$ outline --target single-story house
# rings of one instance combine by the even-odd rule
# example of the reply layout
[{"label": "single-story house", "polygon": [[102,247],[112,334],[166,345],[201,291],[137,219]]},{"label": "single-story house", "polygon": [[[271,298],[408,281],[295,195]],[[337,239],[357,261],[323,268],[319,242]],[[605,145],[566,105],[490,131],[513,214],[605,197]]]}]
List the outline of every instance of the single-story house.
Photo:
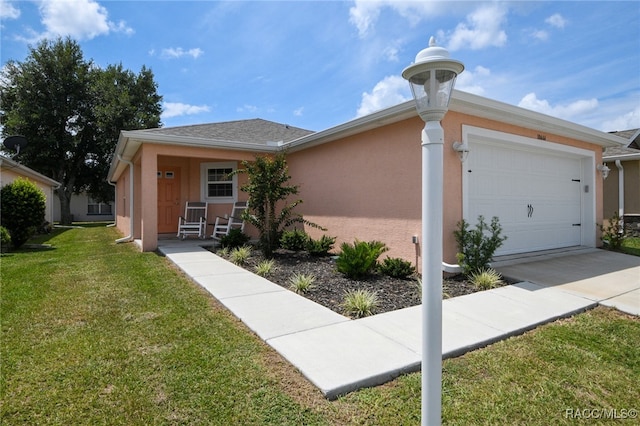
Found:
[{"label": "single-story house", "polygon": [[53,224],[54,194],[54,190],[60,186],[60,183],[48,177],[7,157],[0,156],[0,188],[6,185],[21,177],[29,180],[34,183],[44,192],[46,200],[45,221]]},{"label": "single-story house", "polygon": [[[159,234],[176,232],[177,220],[187,200],[209,202],[209,222],[215,216],[230,212],[232,202],[248,197],[238,189],[245,177],[241,174],[226,182],[222,177],[256,155],[286,151],[292,183],[299,185],[303,204],[297,209],[309,220],[327,228],[327,234],[338,238],[337,243],[359,240],[380,240],[390,248],[388,255],[419,263],[421,223],[421,131],[424,126],[415,109],[414,102],[409,101],[319,132],[313,132],[262,120],[252,120],[121,132],[108,176],[116,186],[117,200],[116,223],[126,239],[139,239],[143,251],[156,250]],[[453,233],[462,218],[474,224],[480,214],[489,219],[497,215],[508,239],[496,254],[501,255],[577,246],[595,247],[600,243],[597,224],[603,220],[603,181],[599,168],[604,148],[624,145],[626,141],[618,136],[465,92],[454,91],[448,113],[442,122],[444,133],[444,176],[443,261],[455,265],[457,249]],[[469,151],[464,163],[453,146],[457,142],[467,144]],[[308,229],[311,236],[318,237],[322,231]]]},{"label": "single-story house", "polygon": [[640,129],[632,129],[624,131],[614,132],[614,134],[626,140],[626,145],[606,148],[603,154],[603,161],[610,170],[608,178],[604,181],[604,213],[605,219],[611,218],[615,211],[629,223],[640,223]]},{"label": "single-story house", "polygon": [[[114,212],[113,203],[102,203],[91,198],[85,191],[79,194],[73,194],[70,201],[70,209],[73,217],[73,221],[80,222],[112,221],[115,217]],[[54,202],[54,212],[53,217],[55,222],[59,222],[61,219],[61,214],[59,197],[55,197]]]}]

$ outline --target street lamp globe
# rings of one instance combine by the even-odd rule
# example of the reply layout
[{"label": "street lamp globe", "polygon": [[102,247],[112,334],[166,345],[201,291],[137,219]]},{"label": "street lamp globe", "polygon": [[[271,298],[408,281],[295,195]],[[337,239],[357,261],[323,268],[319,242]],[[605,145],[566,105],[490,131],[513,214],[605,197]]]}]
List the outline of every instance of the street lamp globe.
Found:
[{"label": "street lamp globe", "polygon": [[434,121],[441,121],[446,113],[457,75],[464,71],[464,65],[459,61],[450,58],[449,53],[446,49],[435,45],[435,37],[430,37],[429,46],[418,53],[414,63],[403,70],[402,77],[409,81],[419,115],[425,122]]}]

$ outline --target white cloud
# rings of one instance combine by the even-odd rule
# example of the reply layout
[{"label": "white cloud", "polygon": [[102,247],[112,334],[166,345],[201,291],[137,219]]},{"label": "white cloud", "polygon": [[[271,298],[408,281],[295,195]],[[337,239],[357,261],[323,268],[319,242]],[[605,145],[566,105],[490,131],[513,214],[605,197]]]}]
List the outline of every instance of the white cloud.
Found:
[{"label": "white cloud", "polygon": [[533,38],[537,39],[541,41],[545,41],[548,40],[549,36],[549,34],[547,31],[543,30],[532,30],[531,34]]},{"label": "white cloud", "polygon": [[424,18],[438,14],[441,12],[451,8],[451,4],[446,2],[421,1],[409,0],[355,0],[355,5],[350,8],[349,13],[350,17],[348,21],[356,27],[361,38],[366,37],[374,27],[380,15],[381,9],[387,7],[395,11],[401,16],[409,21],[410,27],[414,27]]},{"label": "white cloud", "polygon": [[401,76],[386,76],[382,81],[378,82],[370,93],[363,93],[361,103],[357,111],[356,117],[360,117],[374,112],[403,102],[411,99],[411,97],[408,83]]},{"label": "white cloud", "polygon": [[294,116],[303,116],[304,111],[304,107],[302,107],[295,109],[293,112]]},{"label": "white cloud", "polygon": [[133,29],[127,26],[123,20],[117,23],[108,20],[108,10],[93,0],[58,1],[56,0],[43,0],[40,5],[40,11],[42,18],[42,22],[47,31],[39,37],[68,36],[80,40],[87,40],[92,39],[100,35],[106,35],[112,32],[120,32],[129,35],[133,33]]},{"label": "white cloud", "polygon": [[245,112],[256,113],[259,109],[257,106],[253,105],[246,104],[241,107],[236,108],[236,111],[239,112]]},{"label": "white cloud", "polygon": [[18,19],[21,13],[20,10],[15,7],[8,1],[4,0],[0,0],[0,19]]},{"label": "white cloud", "polygon": [[187,50],[179,47],[177,48],[166,48],[162,50],[161,55],[162,57],[172,59],[179,58],[183,56],[190,56],[195,59],[201,56],[205,52],[199,48],[194,48]]},{"label": "white cloud", "polygon": [[604,121],[602,127],[603,131],[619,131],[640,128],[640,106],[636,106],[634,109],[623,115],[613,119]]},{"label": "white cloud", "polygon": [[566,105],[559,105],[553,106],[546,100],[538,99],[535,93],[532,92],[524,96],[519,103],[518,106],[548,115],[572,121],[578,121],[576,118],[583,114],[593,111],[598,107],[598,101],[594,98],[586,100],[579,100]]},{"label": "white cloud", "polygon": [[561,15],[556,13],[545,20],[545,24],[546,23],[556,28],[563,29],[567,23],[567,22]]},{"label": "white cloud", "polygon": [[481,96],[485,95],[485,89],[484,87],[486,83],[490,82],[491,72],[489,69],[482,66],[476,66],[474,70],[466,69],[457,77],[455,85],[456,89]]},{"label": "white cloud", "polygon": [[163,110],[162,117],[163,119],[175,117],[179,116],[200,114],[201,113],[210,111],[210,107],[206,105],[202,105],[198,106],[181,103],[165,102],[163,104]]},{"label": "white cloud", "polygon": [[507,12],[506,6],[495,3],[479,6],[476,10],[469,14],[466,19],[466,23],[459,23],[450,38],[448,49],[452,51],[458,50],[464,48],[469,48],[473,50],[477,50],[492,46],[500,47],[505,45],[507,38],[506,32],[500,28],[506,22]]}]

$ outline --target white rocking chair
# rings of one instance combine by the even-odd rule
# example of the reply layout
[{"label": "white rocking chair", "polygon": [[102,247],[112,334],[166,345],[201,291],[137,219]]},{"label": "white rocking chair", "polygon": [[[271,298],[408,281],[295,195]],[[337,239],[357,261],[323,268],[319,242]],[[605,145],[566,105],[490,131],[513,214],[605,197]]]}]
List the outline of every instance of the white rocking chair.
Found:
[{"label": "white rocking chair", "polygon": [[219,242],[221,238],[229,234],[232,229],[238,229],[242,232],[244,229],[245,224],[242,218],[242,213],[246,210],[248,206],[246,201],[242,202],[235,202],[232,209],[231,215],[226,217],[221,217],[217,216],[214,225],[213,223],[214,229],[211,238]]},{"label": "white rocking chair", "polygon": [[186,202],[184,216],[179,217],[177,237],[184,239],[189,235],[195,235],[199,238],[205,238],[206,231],[207,209],[207,203],[203,202]]}]

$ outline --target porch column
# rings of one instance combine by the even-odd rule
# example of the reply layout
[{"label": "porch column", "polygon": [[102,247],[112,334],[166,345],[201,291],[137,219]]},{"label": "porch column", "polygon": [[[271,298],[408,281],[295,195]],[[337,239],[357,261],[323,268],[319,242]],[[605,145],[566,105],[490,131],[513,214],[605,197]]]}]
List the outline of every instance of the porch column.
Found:
[{"label": "porch column", "polygon": [[141,202],[141,237],[142,251],[154,251],[157,247],[158,238],[157,199],[157,153],[154,147],[146,144],[141,147],[142,151],[141,160],[141,190],[138,194]]}]

